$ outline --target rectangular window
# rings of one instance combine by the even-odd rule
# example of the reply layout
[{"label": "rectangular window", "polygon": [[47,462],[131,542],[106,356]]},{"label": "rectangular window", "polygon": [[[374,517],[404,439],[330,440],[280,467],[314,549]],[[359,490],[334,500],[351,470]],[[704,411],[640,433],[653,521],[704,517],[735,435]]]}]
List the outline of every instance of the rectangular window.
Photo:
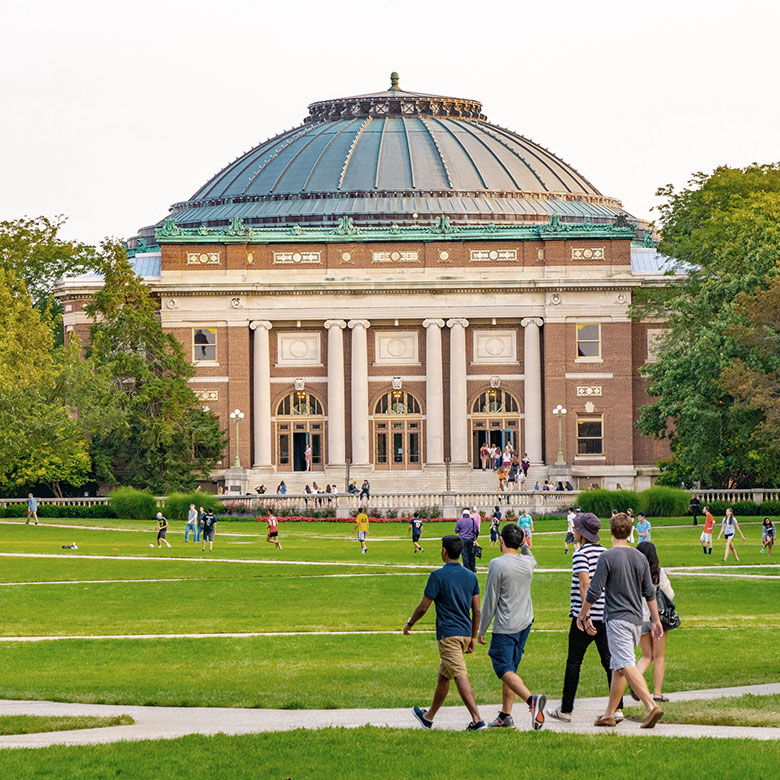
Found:
[{"label": "rectangular window", "polygon": [[664,334],[664,331],[660,329],[649,329],[647,332],[647,354],[646,363],[656,362],[658,358],[658,349],[661,339]]},{"label": "rectangular window", "polygon": [[577,451],[579,455],[599,455],[603,454],[603,415],[588,416],[580,415],[577,420],[577,437],[578,449]]},{"label": "rectangular window", "polygon": [[600,324],[579,324],[576,326],[577,332],[577,359],[600,359],[601,353]]},{"label": "rectangular window", "polygon": [[215,328],[198,328],[193,330],[193,363],[210,362],[216,362],[217,358],[217,336]]}]

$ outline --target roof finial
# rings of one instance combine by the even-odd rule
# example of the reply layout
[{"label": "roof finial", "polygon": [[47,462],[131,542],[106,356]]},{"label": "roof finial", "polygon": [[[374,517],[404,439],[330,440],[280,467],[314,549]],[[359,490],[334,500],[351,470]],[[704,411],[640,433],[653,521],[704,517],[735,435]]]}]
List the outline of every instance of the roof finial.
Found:
[{"label": "roof finial", "polygon": [[399,90],[399,74],[395,71],[390,74],[391,85],[390,88],[392,90]]}]

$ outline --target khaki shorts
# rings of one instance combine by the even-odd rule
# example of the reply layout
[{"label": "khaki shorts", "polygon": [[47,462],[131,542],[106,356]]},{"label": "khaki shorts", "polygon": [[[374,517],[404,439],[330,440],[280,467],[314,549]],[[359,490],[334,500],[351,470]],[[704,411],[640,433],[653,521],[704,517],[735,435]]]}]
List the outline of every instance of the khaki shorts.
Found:
[{"label": "khaki shorts", "polygon": [[451,679],[466,675],[467,672],[464,655],[471,641],[471,637],[455,636],[438,639],[438,646],[441,662],[439,668],[439,674],[447,679]]}]

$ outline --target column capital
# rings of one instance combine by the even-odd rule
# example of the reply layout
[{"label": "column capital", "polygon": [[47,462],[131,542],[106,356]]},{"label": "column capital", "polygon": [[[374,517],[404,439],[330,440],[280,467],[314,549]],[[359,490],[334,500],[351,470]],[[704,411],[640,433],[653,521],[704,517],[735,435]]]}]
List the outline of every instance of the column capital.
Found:
[{"label": "column capital", "polygon": [[453,328],[455,326],[460,326],[464,328],[469,327],[469,321],[464,318],[453,318],[447,320],[446,324],[449,328]]},{"label": "column capital", "polygon": [[525,328],[530,325],[535,325],[540,328],[544,322],[542,318],[536,317],[531,317],[529,318],[523,318],[520,322],[521,327]]},{"label": "column capital", "polygon": [[250,327],[253,331],[259,328],[269,330],[273,327],[271,322],[267,320],[255,320],[250,322]]},{"label": "column capital", "polygon": [[370,326],[370,321],[363,319],[357,319],[355,320],[350,320],[347,324],[350,329],[353,329],[357,327],[361,327],[367,330]]},{"label": "column capital", "polygon": [[429,319],[422,320],[422,326],[427,329],[432,326],[443,328],[445,325],[445,321],[442,319],[433,318]]},{"label": "column capital", "polygon": [[324,327],[329,330],[331,328],[335,327],[341,329],[345,329],[347,324],[345,320],[336,319],[332,319],[324,321]]}]

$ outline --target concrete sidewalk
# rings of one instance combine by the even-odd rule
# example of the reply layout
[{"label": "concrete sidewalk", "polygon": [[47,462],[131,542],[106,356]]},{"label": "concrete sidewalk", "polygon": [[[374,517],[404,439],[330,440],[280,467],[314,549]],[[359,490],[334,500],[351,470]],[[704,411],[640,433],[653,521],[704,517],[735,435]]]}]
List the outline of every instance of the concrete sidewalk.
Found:
[{"label": "concrete sidewalk", "polygon": [[[290,730],[298,728],[355,727],[366,725],[403,728],[419,728],[410,709],[274,710],[226,708],[189,708],[100,705],[34,701],[0,700],[0,715],[131,715],[136,725],[105,728],[36,734],[0,736],[0,748],[43,747],[53,745],[83,745],[126,741],[170,739],[191,734],[241,734]],[[592,724],[595,717],[602,712],[606,702],[605,697],[577,700],[573,722],[567,725],[547,718],[545,730],[592,734],[614,733],[631,736],[667,736],[684,737],[751,738],[759,740],[780,740],[780,728],[718,727],[659,723],[654,730],[640,730],[638,722],[625,721],[613,729],[596,728]],[[753,694],[780,694],[780,683],[681,692],[669,695],[674,700],[694,700]],[[436,729],[462,730],[469,719],[463,706],[442,707],[436,719]],[[519,730],[531,730],[530,719],[523,704],[515,704],[515,717]],[[494,717],[500,706],[483,705],[480,710],[486,719]],[[428,693],[421,694],[420,705],[428,703]],[[558,702],[552,698],[547,707],[555,706]]]}]

